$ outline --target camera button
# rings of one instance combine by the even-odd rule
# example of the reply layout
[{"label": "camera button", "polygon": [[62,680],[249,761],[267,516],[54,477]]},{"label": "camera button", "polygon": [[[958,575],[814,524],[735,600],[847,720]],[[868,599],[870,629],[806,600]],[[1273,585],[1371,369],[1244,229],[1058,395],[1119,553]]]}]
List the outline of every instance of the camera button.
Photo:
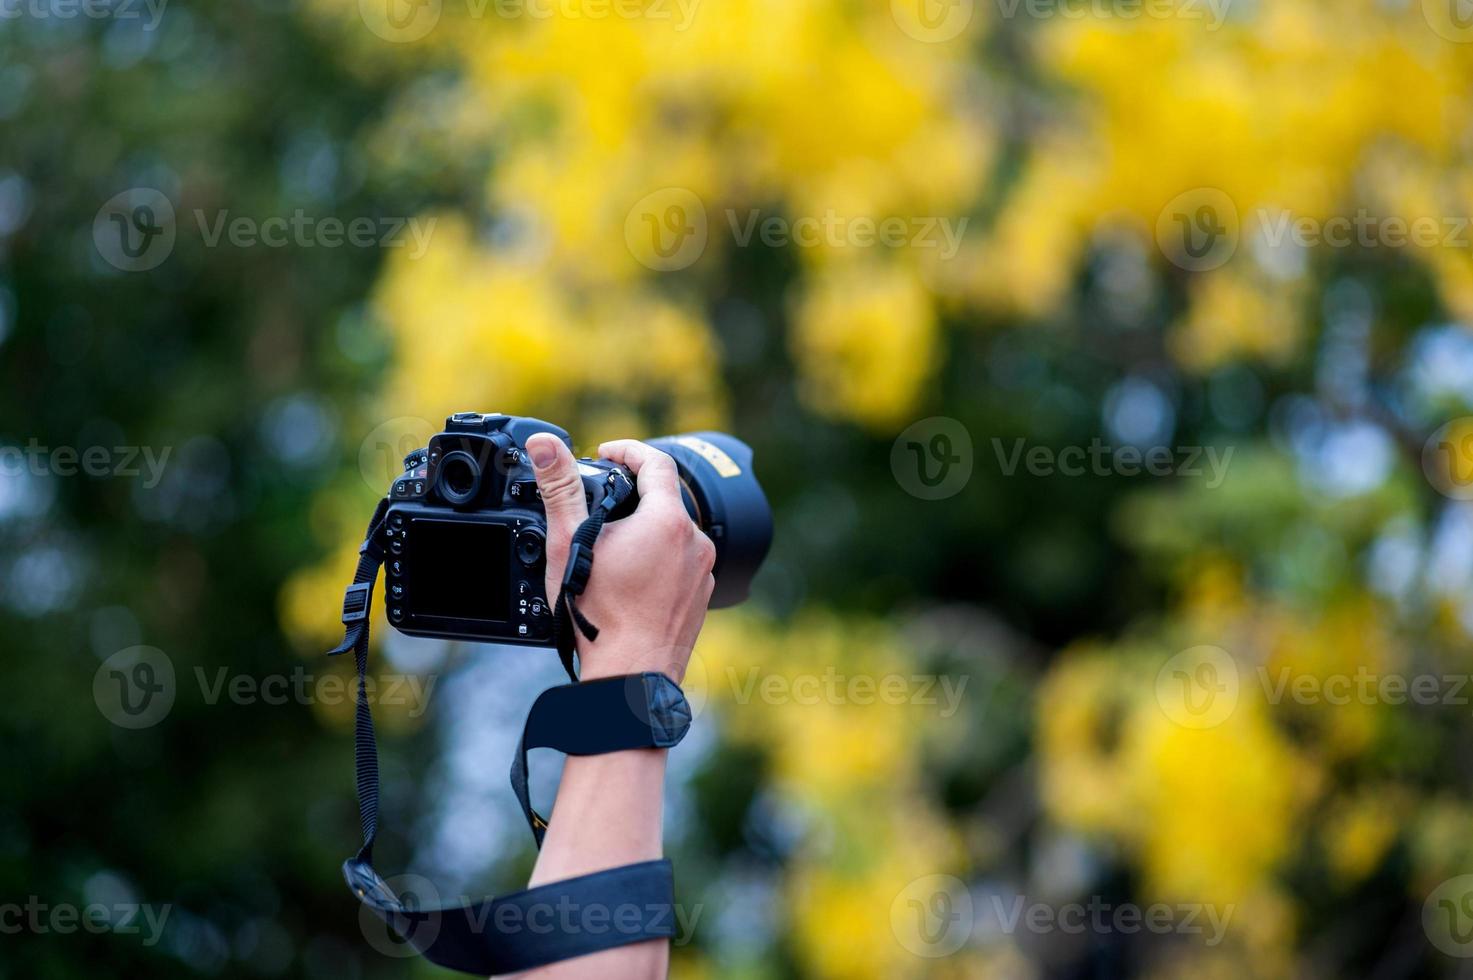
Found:
[{"label": "camera button", "polygon": [[545,536],[541,529],[536,527],[526,527],[518,534],[516,540],[516,554],[519,561],[524,565],[530,567],[536,565],[543,560]]},{"label": "camera button", "polygon": [[401,539],[396,538],[390,541],[389,550],[396,555],[401,554],[403,550],[404,544]]},{"label": "camera button", "polygon": [[397,623],[402,621],[404,617],[404,613],[402,607],[394,606],[390,608],[388,615],[391,621]]},{"label": "camera button", "polygon": [[528,626],[525,624],[520,624],[517,631],[519,636],[524,637],[528,635]]},{"label": "camera button", "polygon": [[403,598],[406,590],[402,584],[393,584],[390,588],[390,594],[393,599],[398,600]]}]

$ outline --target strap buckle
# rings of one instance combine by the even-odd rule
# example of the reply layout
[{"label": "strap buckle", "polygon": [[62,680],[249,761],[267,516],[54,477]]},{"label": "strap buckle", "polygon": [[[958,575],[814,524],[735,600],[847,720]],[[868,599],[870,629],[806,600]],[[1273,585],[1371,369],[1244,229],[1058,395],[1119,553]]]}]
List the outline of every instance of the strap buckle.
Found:
[{"label": "strap buckle", "polygon": [[346,588],[341,622],[348,625],[366,620],[369,614],[371,603],[373,582],[352,584]]},{"label": "strap buckle", "polygon": [[592,561],[592,549],[574,541],[570,548],[561,587],[571,595],[581,595],[584,591],[591,573]]}]

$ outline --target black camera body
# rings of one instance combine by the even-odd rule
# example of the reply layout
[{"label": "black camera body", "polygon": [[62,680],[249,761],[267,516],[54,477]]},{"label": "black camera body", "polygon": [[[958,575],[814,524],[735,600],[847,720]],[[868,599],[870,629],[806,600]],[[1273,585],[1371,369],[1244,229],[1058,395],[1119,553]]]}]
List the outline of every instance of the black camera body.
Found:
[{"label": "black camera body", "polygon": [[[385,599],[389,624],[409,635],[545,647],[553,645],[553,615],[545,584],[546,519],[532,465],[524,449],[529,436],[548,432],[573,448],[567,431],[538,419],[497,414],[459,413],[448,418],[444,430],[405,459],[405,472],[391,486],[381,532],[385,551]],[[687,513],[717,546],[713,608],[745,600],[751,580],[771,544],[771,512],[751,470],[751,450],[741,441],[722,433],[696,433],[648,441],[676,459]],[[624,467],[606,460],[582,459],[578,462],[590,511],[611,494],[619,502],[607,516],[611,521],[630,514],[638,504],[633,475]]]}]

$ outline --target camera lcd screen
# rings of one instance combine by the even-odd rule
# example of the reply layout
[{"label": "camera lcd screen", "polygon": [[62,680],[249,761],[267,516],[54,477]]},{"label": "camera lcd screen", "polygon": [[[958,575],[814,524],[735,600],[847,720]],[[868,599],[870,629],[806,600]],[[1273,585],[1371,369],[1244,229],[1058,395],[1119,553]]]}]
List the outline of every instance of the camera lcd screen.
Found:
[{"label": "camera lcd screen", "polygon": [[427,520],[412,520],[409,541],[408,579],[409,605],[419,615],[474,620],[506,621],[509,617],[510,592],[511,530],[504,524]]}]

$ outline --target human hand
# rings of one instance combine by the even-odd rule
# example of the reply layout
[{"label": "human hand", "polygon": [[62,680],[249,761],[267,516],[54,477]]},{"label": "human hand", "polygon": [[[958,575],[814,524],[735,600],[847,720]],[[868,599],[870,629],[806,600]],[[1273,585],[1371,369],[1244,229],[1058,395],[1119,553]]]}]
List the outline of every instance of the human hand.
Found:
[{"label": "human hand", "polygon": [[[690,519],[682,502],[676,467],[669,455],[636,440],[619,440],[599,446],[600,457],[625,465],[635,476],[640,499],[634,514],[604,526],[595,546],[593,570],[584,594],[575,600],[580,612],[600,630],[595,642],[577,632],[576,641],[583,680],[657,670],[681,682],[714,587],[715,546]],[[574,531],[588,516],[581,477],[571,451],[554,435],[539,433],[528,439],[526,449],[532,461],[547,517],[546,566],[547,597],[556,603]]]}]

